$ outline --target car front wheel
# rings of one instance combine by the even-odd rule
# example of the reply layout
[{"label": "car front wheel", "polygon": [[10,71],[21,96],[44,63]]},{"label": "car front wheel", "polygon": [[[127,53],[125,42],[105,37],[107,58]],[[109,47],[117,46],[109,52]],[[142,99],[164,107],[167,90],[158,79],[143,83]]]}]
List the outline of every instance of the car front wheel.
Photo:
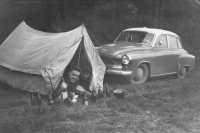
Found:
[{"label": "car front wheel", "polygon": [[131,79],[131,82],[134,84],[141,84],[147,81],[147,80],[149,76],[149,70],[147,64],[140,64],[137,69],[136,72],[135,77]]},{"label": "car front wheel", "polygon": [[179,71],[178,74],[178,78],[182,79],[186,77],[187,71],[186,67],[182,66]]}]

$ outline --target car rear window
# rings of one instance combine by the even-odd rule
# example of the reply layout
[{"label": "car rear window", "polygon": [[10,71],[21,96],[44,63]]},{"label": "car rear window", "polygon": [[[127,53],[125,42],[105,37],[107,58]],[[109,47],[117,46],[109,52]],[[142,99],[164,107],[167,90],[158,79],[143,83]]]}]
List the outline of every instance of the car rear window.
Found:
[{"label": "car rear window", "polygon": [[178,47],[181,48],[182,48],[182,46],[181,42],[177,37]]},{"label": "car rear window", "polygon": [[[159,48],[167,48],[167,36],[165,35],[160,35],[157,40],[154,47]],[[162,45],[158,43],[161,42],[162,44]]]},{"label": "car rear window", "polygon": [[169,43],[168,41],[169,45],[169,48],[178,48],[178,45],[177,38],[173,36],[168,35],[168,39]]}]

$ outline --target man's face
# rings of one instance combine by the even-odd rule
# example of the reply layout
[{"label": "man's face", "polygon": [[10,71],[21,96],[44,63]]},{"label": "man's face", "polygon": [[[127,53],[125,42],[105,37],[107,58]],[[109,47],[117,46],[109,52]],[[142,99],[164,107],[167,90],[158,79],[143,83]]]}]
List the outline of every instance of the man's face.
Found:
[{"label": "man's face", "polygon": [[90,73],[86,72],[83,72],[82,75],[82,79],[86,80],[90,77]]},{"label": "man's face", "polygon": [[75,82],[78,80],[80,73],[79,71],[73,70],[68,73],[70,81],[74,83]]}]

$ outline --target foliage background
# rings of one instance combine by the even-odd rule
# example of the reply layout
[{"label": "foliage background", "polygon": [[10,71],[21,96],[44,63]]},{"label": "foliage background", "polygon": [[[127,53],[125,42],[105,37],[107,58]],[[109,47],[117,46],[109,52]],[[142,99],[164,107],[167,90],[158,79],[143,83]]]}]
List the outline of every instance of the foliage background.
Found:
[{"label": "foliage background", "polygon": [[87,29],[91,34],[93,42],[96,46],[111,42],[114,40],[121,30],[132,27],[141,27],[160,28],[172,31],[178,34],[181,38],[185,49],[189,51],[191,54],[198,55],[199,51],[200,13],[200,5],[198,0],[27,0],[2,0],[0,6],[0,43],[2,43],[6,38],[16,27],[20,22],[24,20],[27,24],[33,28],[43,31],[48,32],[63,32],[71,30],[81,25],[81,24],[85,24]]}]

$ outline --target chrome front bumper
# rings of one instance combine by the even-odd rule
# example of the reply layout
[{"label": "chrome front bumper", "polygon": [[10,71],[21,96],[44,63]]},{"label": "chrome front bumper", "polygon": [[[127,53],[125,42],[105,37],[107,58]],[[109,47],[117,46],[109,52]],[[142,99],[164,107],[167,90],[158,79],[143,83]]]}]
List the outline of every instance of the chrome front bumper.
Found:
[{"label": "chrome front bumper", "polygon": [[107,69],[106,72],[108,74],[122,75],[127,76],[131,76],[132,75],[132,71],[126,70],[112,69]]}]

